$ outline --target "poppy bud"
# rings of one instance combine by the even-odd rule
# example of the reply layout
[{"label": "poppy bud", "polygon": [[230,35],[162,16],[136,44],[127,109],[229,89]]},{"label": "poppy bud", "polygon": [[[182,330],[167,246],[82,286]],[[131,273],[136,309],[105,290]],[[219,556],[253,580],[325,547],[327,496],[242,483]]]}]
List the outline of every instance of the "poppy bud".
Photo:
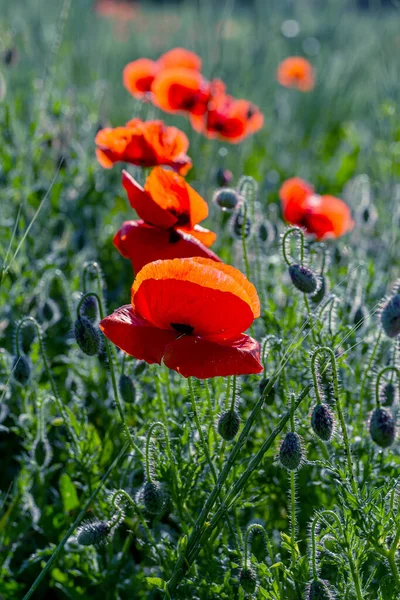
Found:
[{"label": "poppy bud", "polygon": [[[267,395],[265,399],[266,404],[270,405],[274,402],[275,396],[275,391],[273,386]],[[267,386],[269,382],[269,378],[262,378],[259,383],[259,388],[260,394],[262,394],[266,386]]]},{"label": "poppy bud", "polygon": [[314,580],[309,587],[307,596],[307,600],[332,600],[332,595],[329,590],[326,584],[321,580]]},{"label": "poppy bud", "polygon": [[394,442],[396,431],[395,421],[390,412],[382,408],[376,408],[372,413],[370,420],[369,427],[370,434],[373,441],[382,448],[387,448]]},{"label": "poppy bud", "polygon": [[240,425],[240,416],[236,410],[229,410],[220,415],[217,426],[218,432],[221,437],[226,441],[230,441],[234,439],[239,431]]},{"label": "poppy bud", "polygon": [[319,283],[317,277],[311,269],[302,265],[294,264],[289,267],[289,274],[293,284],[296,288],[304,293],[309,294],[313,294],[318,291]]},{"label": "poppy bud", "polygon": [[146,361],[142,360],[137,362],[134,368],[134,373],[136,377],[140,376],[146,369],[147,368],[147,364]]},{"label": "poppy bud", "polygon": [[362,305],[360,305],[356,310],[353,317],[353,322],[355,326],[357,329],[362,326],[363,323],[366,318],[367,314],[367,312],[366,308]]},{"label": "poppy bud", "polygon": [[93,356],[99,353],[101,345],[101,339],[99,330],[95,328],[87,317],[81,317],[81,316],[76,319],[74,328],[75,332],[75,337],[78,345],[83,352],[89,356]]},{"label": "poppy bud", "polygon": [[244,567],[240,572],[239,576],[239,580],[240,584],[245,592],[249,594],[254,594],[257,588],[257,576],[255,570],[252,568],[248,568]]},{"label": "poppy bud", "polygon": [[119,377],[118,387],[121,397],[125,403],[129,404],[133,404],[136,399],[136,392],[135,385],[131,377],[124,374]]},{"label": "poppy bud", "polygon": [[314,304],[319,304],[323,299],[327,293],[329,289],[329,285],[327,280],[325,276],[321,275],[319,278],[320,282],[320,286],[316,293],[311,296],[311,299]]},{"label": "poppy bud", "polygon": [[227,188],[225,189],[217,190],[215,194],[213,199],[214,203],[218,205],[223,211],[230,211],[234,209],[240,201],[240,197],[238,193],[233,189]]},{"label": "poppy bud", "polygon": [[276,236],[276,232],[274,228],[271,224],[271,223],[267,221],[260,223],[258,230],[258,237],[260,241],[264,243],[267,242],[273,242]]},{"label": "poppy bud", "polygon": [[382,388],[380,396],[381,396],[381,401],[384,406],[392,406],[395,400],[397,395],[396,390],[396,388],[393,383],[389,382],[382,387]]},{"label": "poppy bud", "polygon": [[400,334],[400,295],[396,294],[389,299],[385,304],[382,310],[381,315],[381,320],[382,326],[385,332],[389,338],[393,338]]},{"label": "poppy bud", "polygon": [[219,168],[216,173],[216,181],[218,186],[223,187],[232,182],[233,176],[232,172],[230,170],[222,168]]},{"label": "poppy bud", "polygon": [[251,223],[249,218],[247,216],[244,224],[244,216],[243,212],[241,208],[239,209],[234,217],[233,222],[233,229],[234,233],[238,238],[242,238],[242,231],[245,238],[249,237],[251,230]]},{"label": "poppy bud", "polygon": [[144,485],[141,492],[141,496],[146,510],[149,514],[154,515],[159,514],[162,510],[164,506],[164,495],[160,486],[159,483],[151,481],[147,481]]},{"label": "poppy bud", "polygon": [[313,430],[318,437],[324,441],[329,441],[332,435],[334,426],[334,420],[332,412],[326,404],[318,403],[320,404],[316,404],[313,410],[311,419],[311,423]]},{"label": "poppy bud", "polygon": [[109,537],[110,531],[110,525],[104,521],[94,520],[92,521],[88,521],[84,523],[79,527],[78,532],[76,538],[79,544],[86,546],[96,545],[102,545],[106,543]]},{"label": "poppy bud", "polygon": [[15,381],[24,386],[28,383],[31,375],[31,367],[30,362],[27,356],[22,354],[15,357],[12,368],[13,368],[13,377]]},{"label": "poppy bud", "polygon": [[96,321],[98,317],[98,308],[97,299],[93,296],[87,296],[83,302],[81,309],[81,312],[91,321]]},{"label": "poppy bud", "polygon": [[281,445],[280,449],[279,456],[282,466],[289,470],[296,470],[299,466],[301,462],[302,458],[302,451],[301,442],[300,438],[298,434],[294,432],[288,432],[285,437]]}]

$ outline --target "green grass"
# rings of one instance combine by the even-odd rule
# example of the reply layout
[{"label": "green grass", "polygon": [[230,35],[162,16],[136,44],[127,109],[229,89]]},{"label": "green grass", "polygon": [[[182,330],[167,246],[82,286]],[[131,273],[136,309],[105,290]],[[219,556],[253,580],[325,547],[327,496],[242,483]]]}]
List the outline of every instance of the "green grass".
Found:
[{"label": "green grass", "polygon": [[[212,0],[158,8],[141,2],[139,18],[128,25],[126,35],[120,40],[112,23],[94,16],[90,0],[0,2],[0,51],[17,46],[20,59],[12,66],[0,65],[0,457],[0,594],[7,600],[56,598],[153,599],[168,597],[162,590],[169,580],[170,597],[180,599],[243,599],[238,573],[249,557],[259,579],[258,599],[303,599],[312,576],[312,543],[316,544],[319,570],[339,599],[394,600],[399,597],[399,441],[382,451],[371,441],[367,421],[375,403],[375,375],[387,365],[399,366],[397,342],[384,336],[374,352],[381,329],[377,307],[399,278],[399,198],[400,150],[398,64],[400,14],[395,10],[359,13],[343,1],[288,3],[260,0],[252,11]],[[162,118],[187,132],[194,166],[187,178],[211,205],[206,225],[219,234],[214,248],[223,260],[245,271],[242,242],[233,235],[230,221],[212,202],[217,166],[233,170],[235,186],[245,174],[259,185],[255,203],[248,196],[253,232],[247,243],[251,279],[257,286],[263,309],[253,334],[260,341],[269,336],[264,375],[272,381],[259,402],[261,376],[242,377],[237,383],[243,445],[222,442],[214,424],[231,399],[232,381],[218,379],[194,383],[196,409],[215,470],[224,480],[219,496],[196,426],[187,381],[163,367],[148,366],[138,375],[138,362],[110,349],[117,379],[122,370],[135,379],[136,401],[122,406],[135,448],[125,451],[126,439],[115,400],[110,360],[105,342],[98,356],[84,356],[72,335],[81,292],[99,292],[107,313],[129,301],[132,267],[115,249],[111,240],[123,221],[133,218],[120,182],[120,165],[106,172],[96,163],[93,140],[99,126],[122,124],[134,116]],[[174,45],[193,49],[203,58],[205,75],[223,78],[231,94],[256,102],[266,116],[263,130],[236,147],[204,139],[191,130],[184,117],[166,115],[131,98],[120,83],[125,63],[141,56],[156,57]],[[312,307],[312,331],[302,294],[292,287],[282,255],[280,237],[285,231],[278,200],[280,182],[293,175],[307,178],[319,192],[337,194],[350,204],[356,224],[353,232],[342,239],[325,243],[327,277],[333,300]],[[343,437],[332,390],[332,369],[322,374],[322,386],[335,414],[336,433],[332,441],[322,445],[309,425],[314,399],[310,357],[317,345],[336,350],[340,394],[356,483],[351,484]],[[275,81],[276,65],[286,56],[305,53],[311,42],[320,52],[309,57],[317,71],[317,86],[309,95],[282,88]],[[160,516],[146,513],[139,492],[144,482],[144,455],[148,433],[154,421],[164,424],[155,430],[154,471],[166,500]],[[302,436],[305,461],[293,477],[278,462],[279,444],[290,427],[289,410],[293,393],[298,401],[295,429]],[[78,523],[90,517],[119,522],[107,546],[79,546],[75,538]],[[20,327],[19,343],[33,370],[27,386],[16,382],[13,367],[18,322],[32,316],[41,327],[42,344],[30,320]],[[322,244],[307,244],[307,260],[316,271],[321,270]],[[284,38],[280,28],[285,19],[297,19],[301,32],[294,38]],[[247,527],[258,522],[266,531],[244,549]],[[258,225],[268,222],[276,233],[268,242],[259,241]],[[355,328],[354,317],[361,306],[365,321]],[[146,173],[131,166],[128,170],[142,182]],[[397,397],[390,411],[398,418],[398,383],[395,379]],[[294,485],[296,527],[291,526]]]}]

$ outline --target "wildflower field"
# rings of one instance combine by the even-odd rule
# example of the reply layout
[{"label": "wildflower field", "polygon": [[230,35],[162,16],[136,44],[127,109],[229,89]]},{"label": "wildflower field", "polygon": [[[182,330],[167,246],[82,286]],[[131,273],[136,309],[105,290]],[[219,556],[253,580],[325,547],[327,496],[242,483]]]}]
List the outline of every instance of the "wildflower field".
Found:
[{"label": "wildflower field", "polygon": [[251,2],[209,0],[156,3],[109,0],[0,0],[0,599],[202,600],[258,598],[268,600],[395,600],[400,598],[400,525],[398,420],[400,381],[400,65],[400,13],[398,7],[371,1],[368,11],[350,0],[255,0]]}]

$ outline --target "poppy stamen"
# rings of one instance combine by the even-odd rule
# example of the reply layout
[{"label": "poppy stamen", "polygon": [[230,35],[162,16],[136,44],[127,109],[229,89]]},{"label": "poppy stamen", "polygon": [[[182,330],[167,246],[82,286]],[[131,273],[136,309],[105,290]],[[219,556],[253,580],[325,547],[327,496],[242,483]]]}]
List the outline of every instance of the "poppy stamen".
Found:
[{"label": "poppy stamen", "polygon": [[194,327],[191,326],[187,324],[175,323],[170,322],[170,324],[173,329],[179,333],[186,335],[192,335],[194,331]]}]

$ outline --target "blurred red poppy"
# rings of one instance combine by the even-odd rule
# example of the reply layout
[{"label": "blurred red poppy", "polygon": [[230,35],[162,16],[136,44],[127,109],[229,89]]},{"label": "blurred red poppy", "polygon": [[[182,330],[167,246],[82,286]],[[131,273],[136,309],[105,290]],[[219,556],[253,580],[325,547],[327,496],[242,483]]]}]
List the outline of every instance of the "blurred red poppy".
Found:
[{"label": "blurred red poppy", "polygon": [[143,188],[124,170],[122,177],[122,183],[127,193],[130,204],[142,220],[125,222],[114,238],[114,244],[122,255],[131,260],[135,274],[147,263],[160,259],[200,256],[219,261],[219,259],[208,247],[212,245],[216,238],[216,234],[198,225],[208,216],[208,205],[194,189],[181,177],[175,173],[158,167],[152,170]]},{"label": "blurred red poppy", "polygon": [[209,138],[215,138],[233,143],[239,143],[248,136],[258,131],[263,125],[263,115],[257,106],[244,99],[236,99],[231,96],[225,94],[220,88],[214,93],[208,105],[207,111],[201,116],[191,115],[191,123],[194,129]]},{"label": "blurred red poppy", "polygon": [[209,82],[198,72],[194,70],[185,68],[170,68],[160,71],[153,81],[151,88],[153,102],[160,108],[170,113],[183,112],[196,115],[200,115],[204,114],[211,96],[211,87]]},{"label": "blurred red poppy", "polygon": [[277,79],[280,84],[285,87],[293,87],[303,92],[307,92],[313,89],[315,82],[315,76],[313,67],[309,61],[301,57],[294,56],[286,59],[281,62],[277,70]]},{"label": "blurred red poppy", "polygon": [[255,288],[242,273],[233,267],[204,258],[184,258],[171,260],[160,260],[146,265],[137,276],[132,287],[131,304],[122,307],[101,321],[100,326],[107,338],[128,354],[151,364],[164,362],[166,366],[187,377],[194,376],[201,379],[222,376],[261,373],[259,343],[243,333],[260,314],[259,300]]},{"label": "blurred red poppy", "polygon": [[95,137],[97,159],[104,168],[111,168],[115,162],[122,161],[144,167],[159,165],[169,166],[181,174],[186,174],[192,165],[191,159],[187,156],[186,152],[189,146],[189,142],[185,134],[175,127],[168,127],[161,121],[150,121],[144,122],[138,119],[132,119],[124,127],[106,128],[99,131]]},{"label": "blurred red poppy", "polygon": [[352,219],[350,209],[343,200],[329,195],[315,195],[313,186],[299,178],[293,178],[284,182],[280,190],[280,196],[284,218],[288,222],[303,227],[307,232],[316,236],[319,240],[331,237],[335,238],[339,237],[352,230],[354,223]]},{"label": "blurred red poppy", "polygon": [[143,99],[150,94],[152,84],[155,78],[162,70],[180,68],[196,71],[200,71],[202,64],[201,59],[194,53],[183,48],[174,48],[164,54],[156,61],[145,58],[141,58],[127,64],[123,71],[123,83],[125,88],[136,98]]}]

